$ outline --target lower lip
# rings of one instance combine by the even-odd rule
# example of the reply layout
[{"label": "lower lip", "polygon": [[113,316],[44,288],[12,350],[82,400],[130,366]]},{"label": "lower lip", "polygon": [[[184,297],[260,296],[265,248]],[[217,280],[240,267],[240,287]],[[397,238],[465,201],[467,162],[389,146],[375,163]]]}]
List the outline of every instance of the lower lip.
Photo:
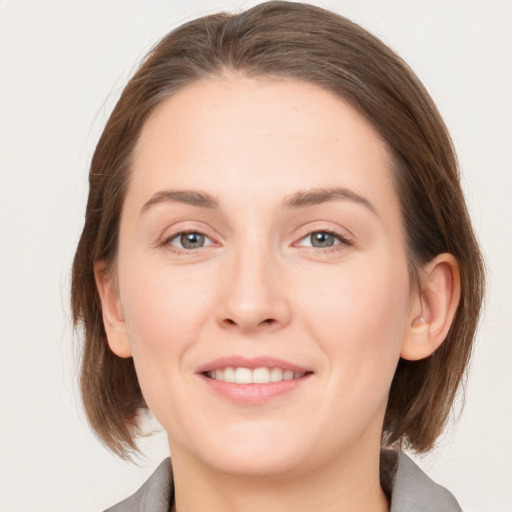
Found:
[{"label": "lower lip", "polygon": [[264,403],[276,397],[296,390],[310,379],[313,374],[307,374],[300,378],[262,384],[237,384],[209,378],[202,374],[200,376],[209,388],[216,393],[238,404],[243,404],[256,405]]}]

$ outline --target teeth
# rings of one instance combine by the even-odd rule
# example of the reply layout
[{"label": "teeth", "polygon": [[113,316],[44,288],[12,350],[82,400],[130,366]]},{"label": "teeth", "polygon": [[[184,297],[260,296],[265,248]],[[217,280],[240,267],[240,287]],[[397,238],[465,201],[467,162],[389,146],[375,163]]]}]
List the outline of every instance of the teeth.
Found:
[{"label": "teeth", "polygon": [[[219,380],[223,380],[226,382],[234,383],[235,381],[235,373],[234,369],[229,367],[224,369],[224,373],[223,377],[219,378]],[[217,378],[217,371],[215,371],[215,378]],[[219,370],[220,374],[222,374],[222,370]]]},{"label": "teeth", "polygon": [[270,380],[270,370],[267,368],[257,368],[253,370],[252,375],[252,382],[255,383],[268,383]]},{"label": "teeth", "polygon": [[277,382],[283,380],[283,370],[279,368],[272,368],[270,372],[270,382]]},{"label": "teeth", "polygon": [[240,384],[251,384],[252,382],[252,372],[250,369],[241,367],[235,369],[235,383]]},{"label": "teeth", "polygon": [[234,367],[228,367],[208,372],[208,376],[213,379],[231,383],[244,384],[266,384],[272,382],[278,382],[284,380],[298,379],[304,376],[306,372],[293,372],[293,370],[286,370],[276,367],[271,368],[263,367],[257,368],[253,370],[248,368],[242,367],[232,368]]}]

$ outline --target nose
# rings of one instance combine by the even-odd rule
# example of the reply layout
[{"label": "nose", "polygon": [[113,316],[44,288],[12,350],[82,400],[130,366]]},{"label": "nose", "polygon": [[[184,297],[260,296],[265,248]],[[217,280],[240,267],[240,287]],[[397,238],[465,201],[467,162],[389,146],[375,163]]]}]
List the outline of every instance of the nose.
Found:
[{"label": "nose", "polygon": [[224,328],[238,330],[245,334],[261,332],[270,332],[288,325],[291,320],[291,310],[287,295],[288,288],[285,284],[285,277],[279,265],[277,256],[261,246],[257,247],[253,246],[235,251],[227,260],[225,272],[223,271],[221,299],[218,304],[217,313],[217,322]]}]

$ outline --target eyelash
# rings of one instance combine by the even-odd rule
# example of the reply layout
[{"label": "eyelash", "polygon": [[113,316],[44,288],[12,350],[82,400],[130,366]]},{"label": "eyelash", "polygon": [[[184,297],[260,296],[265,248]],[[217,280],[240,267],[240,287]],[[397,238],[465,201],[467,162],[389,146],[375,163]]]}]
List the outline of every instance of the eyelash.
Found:
[{"label": "eyelash", "polygon": [[315,234],[319,233],[328,234],[336,238],[339,243],[325,248],[319,247],[308,246],[308,249],[318,254],[325,255],[333,252],[342,250],[353,245],[352,241],[345,236],[338,232],[334,230],[326,228],[328,229],[321,229],[312,231],[308,233],[303,237],[299,240],[301,241]]},{"label": "eyelash", "polygon": [[[322,248],[322,247],[307,246],[309,250],[315,253],[323,255],[344,249],[353,245],[352,241],[337,231],[330,229],[318,229],[320,230],[315,230],[308,233],[299,240],[301,241],[318,233],[322,233],[330,235],[336,238],[339,243],[334,245]],[[201,235],[208,239],[210,239],[207,235],[198,230],[183,230],[166,237],[163,241],[161,245],[165,247],[172,252],[178,254],[192,253],[200,249],[214,245],[214,243],[202,247],[190,249],[185,249],[177,248],[171,245],[170,243],[183,235],[190,234],[196,234]]]}]

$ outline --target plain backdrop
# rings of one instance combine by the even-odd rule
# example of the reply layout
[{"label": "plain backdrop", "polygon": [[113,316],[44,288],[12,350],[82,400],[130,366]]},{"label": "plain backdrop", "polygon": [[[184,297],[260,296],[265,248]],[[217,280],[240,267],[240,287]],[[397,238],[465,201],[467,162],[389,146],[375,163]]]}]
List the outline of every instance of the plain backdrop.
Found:
[{"label": "plain backdrop", "polygon": [[[0,0],[0,511],[100,511],[134,492],[169,450],[162,432],[142,442],[145,455],[136,466],[116,459],[99,444],[87,426],[77,392],[77,358],[80,340],[71,330],[68,303],[71,261],[81,228],[87,194],[87,171],[94,146],[118,95],[144,53],[170,29],[194,17],[222,10],[239,10],[257,3],[232,0],[170,0],[56,1]],[[458,423],[452,422],[440,441],[438,449],[418,462],[431,476],[454,492],[466,512],[512,512],[512,338],[511,334],[512,292],[512,2],[508,0],[324,0],[316,3],[350,17],[386,41],[412,66],[432,94],[451,132],[459,154],[470,211],[487,260],[489,291],[467,387],[466,404]]]}]

